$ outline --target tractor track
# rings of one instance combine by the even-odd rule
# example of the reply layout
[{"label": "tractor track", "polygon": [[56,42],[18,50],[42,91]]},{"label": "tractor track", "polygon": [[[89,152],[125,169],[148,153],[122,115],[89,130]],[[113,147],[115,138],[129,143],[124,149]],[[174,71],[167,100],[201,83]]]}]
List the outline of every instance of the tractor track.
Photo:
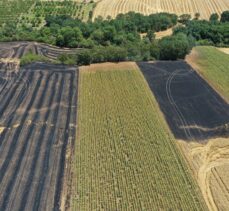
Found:
[{"label": "tractor track", "polygon": [[[76,100],[77,78],[78,72],[77,67],[69,67],[61,65],[57,65],[41,63],[33,63],[22,68],[17,72],[12,70],[12,74],[6,71],[1,66],[1,73],[2,83],[0,83],[0,99],[2,99],[0,107],[0,127],[4,129],[0,134],[0,210],[59,210],[65,165],[65,155],[70,139],[74,138],[75,134],[75,127],[71,126],[76,123],[74,118],[76,115]],[[32,47],[26,44],[15,48],[15,44],[10,44],[14,52],[13,56],[18,58]],[[34,52],[40,52],[39,47],[35,47]]]}]

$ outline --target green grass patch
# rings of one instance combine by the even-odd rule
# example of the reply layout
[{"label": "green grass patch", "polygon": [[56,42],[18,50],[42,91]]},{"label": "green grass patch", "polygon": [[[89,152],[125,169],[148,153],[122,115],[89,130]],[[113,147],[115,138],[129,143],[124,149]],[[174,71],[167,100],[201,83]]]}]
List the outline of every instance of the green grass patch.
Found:
[{"label": "green grass patch", "polygon": [[29,64],[35,62],[51,62],[50,59],[47,58],[47,57],[40,55],[34,54],[30,52],[25,55],[21,57],[20,61],[20,65],[24,65]]},{"label": "green grass patch", "polygon": [[140,71],[136,68],[116,69],[108,66],[108,71],[98,68],[96,71],[93,65],[90,70],[81,68],[79,78],[79,95],[78,108],[77,139],[75,143],[75,155],[73,165],[74,178],[72,183],[74,184],[71,205],[71,210],[206,210],[206,208],[197,186],[193,179],[183,158],[180,152],[176,146],[174,138],[171,134],[165,121],[160,111],[157,103]]},{"label": "green grass patch", "polygon": [[218,50],[217,48],[213,47],[196,47],[195,49],[198,53],[198,55],[195,61],[199,68],[199,70],[206,80],[222,94],[225,98],[229,100],[229,55],[226,54]]}]

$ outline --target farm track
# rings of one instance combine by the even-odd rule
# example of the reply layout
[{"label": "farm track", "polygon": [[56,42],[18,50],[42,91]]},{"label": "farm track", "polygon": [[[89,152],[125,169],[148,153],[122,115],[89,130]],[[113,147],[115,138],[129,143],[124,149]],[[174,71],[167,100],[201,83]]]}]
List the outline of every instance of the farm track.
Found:
[{"label": "farm track", "polygon": [[212,13],[216,13],[220,14],[224,11],[229,9],[229,2],[226,0],[219,0],[221,1],[213,0],[182,0],[178,2],[173,0],[145,0],[141,1],[133,0],[101,0],[97,5],[94,11],[93,15],[93,19],[100,16],[107,18],[107,16],[116,17],[120,13],[126,13],[130,11],[140,12],[147,15],[152,13],[161,12],[165,12],[174,13],[179,15],[184,14],[191,14],[193,17],[195,13],[199,12],[202,19],[208,19]]},{"label": "farm track", "polygon": [[[229,195],[228,189],[224,187],[229,185],[229,180],[225,181],[221,178],[224,173],[228,171],[229,145],[229,104],[221,98],[192,68],[184,62],[178,61],[176,62],[166,62],[144,63],[138,63],[148,83],[158,102],[160,107],[163,112],[168,124],[174,135],[178,140],[178,144],[186,157],[188,162],[191,166],[210,210],[219,210],[220,203],[212,192],[216,187],[210,185],[210,177],[217,181],[217,194]],[[225,166],[225,172],[216,173],[215,168]],[[229,198],[225,198],[227,204]]]},{"label": "farm track", "polygon": [[[2,82],[0,85],[0,97],[1,101],[0,110],[0,128],[3,128],[0,135],[0,210],[55,210],[59,209],[62,186],[65,164],[65,154],[70,140],[74,139],[75,135],[75,128],[76,102],[76,86],[78,74],[75,67],[68,67],[60,65],[55,65],[38,63],[34,63],[9,74],[4,68],[0,70]],[[12,47],[14,52],[13,56],[20,57],[24,52],[28,46],[26,45],[20,45],[17,49],[13,43]]]}]

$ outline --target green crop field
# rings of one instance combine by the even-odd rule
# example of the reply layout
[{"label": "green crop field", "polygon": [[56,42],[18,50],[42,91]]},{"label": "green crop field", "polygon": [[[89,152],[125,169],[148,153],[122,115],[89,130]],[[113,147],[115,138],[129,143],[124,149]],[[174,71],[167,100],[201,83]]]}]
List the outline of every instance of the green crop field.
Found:
[{"label": "green crop field", "polygon": [[61,0],[56,1],[52,1],[46,0],[48,1],[30,0],[0,0],[0,25],[7,22],[18,22],[22,24],[30,25],[34,27],[40,27],[45,23],[44,20],[47,15],[66,15],[86,21],[91,18],[93,14],[93,10],[96,4],[93,2],[83,3],[85,2],[79,2],[68,0],[61,1]]},{"label": "green crop field", "polygon": [[192,177],[179,151],[176,146],[174,138],[171,134],[159,109],[158,105],[147,84],[143,76],[133,62],[120,68],[116,65],[108,67],[104,69],[103,65],[95,66],[80,69],[77,138],[75,145],[75,152],[73,166],[73,182],[71,206],[72,210],[80,210],[84,211],[89,210],[206,210],[205,204],[197,186]]},{"label": "green crop field", "polygon": [[217,89],[225,98],[229,100],[229,55],[226,54],[213,47],[196,47],[194,51],[196,51],[195,55],[192,62],[198,66],[198,69],[205,79]]},{"label": "green crop field", "polygon": [[39,27],[45,24],[45,17],[50,15],[54,16],[61,15],[66,15],[70,16],[74,18],[77,18],[81,20],[86,21],[91,18],[92,18],[92,12],[95,6],[95,3],[83,3],[72,1],[64,0],[66,1],[37,1],[28,13],[22,15],[20,19],[20,24],[26,24],[26,25],[30,24],[34,27]]},{"label": "green crop field", "polygon": [[35,0],[1,0],[0,3],[0,25],[1,25],[6,22],[11,22],[16,20],[22,13],[26,13],[31,7],[34,4]]}]

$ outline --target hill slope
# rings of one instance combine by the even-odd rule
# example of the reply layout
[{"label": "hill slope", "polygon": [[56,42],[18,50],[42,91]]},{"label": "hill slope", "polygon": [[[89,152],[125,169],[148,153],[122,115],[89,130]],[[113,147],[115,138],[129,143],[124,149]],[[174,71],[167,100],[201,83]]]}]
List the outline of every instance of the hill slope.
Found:
[{"label": "hill slope", "polygon": [[177,1],[171,0],[141,0],[143,1],[135,0],[101,0],[97,5],[94,12],[94,18],[100,16],[105,18],[108,16],[114,17],[120,13],[126,13],[130,11],[140,12],[146,14],[161,12],[166,12],[175,13],[179,15],[186,13],[193,15],[198,12],[201,14],[201,18],[205,19],[209,19],[210,14],[217,13],[221,14],[223,10],[224,11],[229,9],[229,0],[175,0]]}]

